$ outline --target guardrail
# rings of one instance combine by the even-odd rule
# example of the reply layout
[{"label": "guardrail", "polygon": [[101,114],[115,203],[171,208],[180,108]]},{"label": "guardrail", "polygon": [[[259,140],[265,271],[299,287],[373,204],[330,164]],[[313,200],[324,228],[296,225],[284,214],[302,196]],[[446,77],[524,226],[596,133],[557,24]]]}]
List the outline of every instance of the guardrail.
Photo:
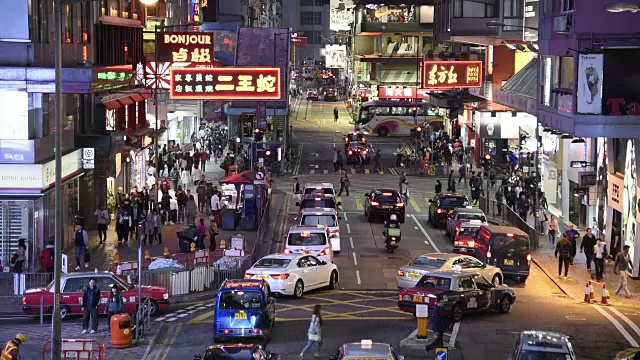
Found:
[{"label": "guardrail", "polygon": [[485,197],[481,196],[479,198],[479,206],[484,212],[488,219],[488,220],[492,220],[502,224],[508,224],[524,231],[528,235],[531,248],[536,251],[539,247],[539,236],[540,234],[523,219],[512,209],[504,203],[500,203],[494,200],[490,200]]}]

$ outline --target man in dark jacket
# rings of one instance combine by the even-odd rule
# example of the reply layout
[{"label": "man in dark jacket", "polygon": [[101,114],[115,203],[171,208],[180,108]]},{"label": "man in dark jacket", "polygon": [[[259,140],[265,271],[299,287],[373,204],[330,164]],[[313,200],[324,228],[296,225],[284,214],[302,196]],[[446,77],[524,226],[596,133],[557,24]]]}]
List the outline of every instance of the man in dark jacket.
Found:
[{"label": "man in dark jacket", "polygon": [[591,269],[591,263],[593,259],[594,253],[594,247],[596,243],[596,239],[592,232],[590,228],[588,228],[582,240],[580,247],[580,251],[585,253],[587,270],[590,271]]},{"label": "man in dark jacket", "polygon": [[89,328],[89,324],[91,324],[91,329],[90,333],[92,334],[97,331],[98,323],[98,308],[100,301],[100,289],[97,287],[95,278],[91,278],[87,287],[84,291],[82,302],[83,320],[83,329],[82,334],[86,334]]},{"label": "man in dark jacket", "polygon": [[447,315],[441,306],[443,305],[433,306],[433,313],[429,322],[430,328],[432,331],[436,333],[436,337],[433,342],[426,346],[425,349],[428,352],[438,347],[443,347],[444,345],[443,337],[445,332],[449,326],[451,320]]},{"label": "man in dark jacket", "polygon": [[562,267],[564,264],[564,276],[566,280],[568,274],[569,264],[571,257],[572,245],[568,238],[566,234],[563,234],[561,240],[557,242],[555,252],[555,256],[558,260],[558,277],[561,278],[561,273]]}]

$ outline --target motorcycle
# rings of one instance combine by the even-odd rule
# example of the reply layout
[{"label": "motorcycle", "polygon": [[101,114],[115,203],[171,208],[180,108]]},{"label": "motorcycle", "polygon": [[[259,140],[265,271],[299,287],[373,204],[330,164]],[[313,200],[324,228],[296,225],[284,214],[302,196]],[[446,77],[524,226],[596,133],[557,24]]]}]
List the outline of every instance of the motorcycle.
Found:
[{"label": "motorcycle", "polygon": [[394,253],[395,249],[399,248],[398,247],[398,243],[400,242],[401,238],[401,232],[400,228],[387,228],[383,233],[384,238],[385,236],[385,240],[386,250],[390,253]]}]

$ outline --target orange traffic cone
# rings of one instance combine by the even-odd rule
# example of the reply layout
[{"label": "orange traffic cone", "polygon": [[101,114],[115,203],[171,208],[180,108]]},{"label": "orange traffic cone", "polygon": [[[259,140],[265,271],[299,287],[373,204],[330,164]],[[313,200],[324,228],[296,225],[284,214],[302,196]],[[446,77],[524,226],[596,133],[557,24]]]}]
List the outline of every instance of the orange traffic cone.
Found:
[{"label": "orange traffic cone", "polygon": [[590,301],[595,301],[595,296],[594,292],[593,285],[590,281],[588,286],[589,290]]},{"label": "orange traffic cone", "polygon": [[602,288],[601,303],[603,305],[609,305],[608,300],[606,286],[606,284],[603,284]]},{"label": "orange traffic cone", "polygon": [[590,296],[589,283],[587,283],[586,286],[585,291],[584,302],[586,303],[590,303]]}]

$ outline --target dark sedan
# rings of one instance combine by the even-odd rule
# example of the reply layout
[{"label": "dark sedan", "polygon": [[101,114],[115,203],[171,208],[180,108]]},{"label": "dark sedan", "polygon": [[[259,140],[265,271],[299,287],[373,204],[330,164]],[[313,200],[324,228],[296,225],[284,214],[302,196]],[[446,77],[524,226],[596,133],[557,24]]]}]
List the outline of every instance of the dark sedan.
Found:
[{"label": "dark sedan", "polygon": [[374,218],[382,220],[388,219],[390,215],[395,214],[400,222],[404,224],[405,218],[405,205],[397,191],[390,189],[375,189],[365,194],[366,199],[364,209],[364,215],[370,223]]},{"label": "dark sedan", "polygon": [[371,146],[369,144],[357,142],[351,142],[347,148],[345,156],[346,156],[346,162],[349,164],[354,164],[358,163],[359,159],[358,157],[361,156],[365,164],[370,163],[372,150]]},{"label": "dark sedan", "polygon": [[466,195],[458,193],[447,193],[435,195],[433,199],[429,200],[430,206],[429,204],[428,218],[434,227],[442,226],[446,225],[449,216],[453,214],[456,209],[469,206],[470,202]]}]

